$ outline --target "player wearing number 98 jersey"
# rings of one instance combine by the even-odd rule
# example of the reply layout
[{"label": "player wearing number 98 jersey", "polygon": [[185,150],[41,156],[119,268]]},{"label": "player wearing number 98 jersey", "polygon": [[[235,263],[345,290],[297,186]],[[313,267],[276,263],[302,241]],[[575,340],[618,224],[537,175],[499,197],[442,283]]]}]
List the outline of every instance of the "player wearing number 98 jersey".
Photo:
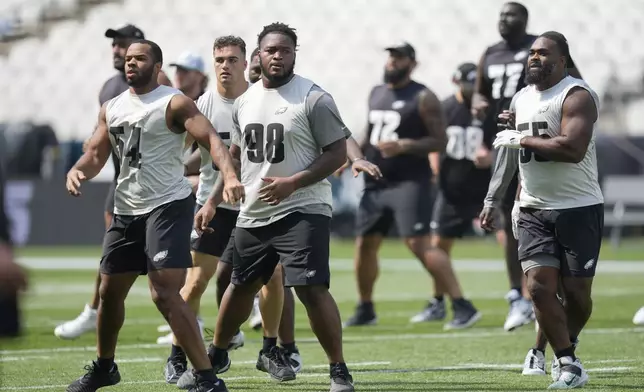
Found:
[{"label": "player wearing number 98 jersey", "polygon": [[430,201],[431,173],[428,156],[430,152],[441,151],[445,148],[446,140],[442,109],[439,100],[427,87],[412,80],[411,75],[416,65],[416,52],[408,42],[385,49],[390,52],[384,71],[385,84],[374,87],[369,98],[369,123],[364,148],[366,158],[380,167],[383,175],[382,181],[365,177],[365,190],[359,204],[357,215],[356,273],[360,295],[360,301],[353,316],[346,322],[345,326],[373,325],[378,321],[372,299],[378,268],[377,253],[383,238],[394,224],[405,243],[441,287],[445,287],[454,304],[454,321],[447,323],[446,328],[461,328],[469,326],[475,321],[472,316],[478,313],[471,303],[463,299],[458,282],[445,252],[432,247],[430,235],[431,207]]}]

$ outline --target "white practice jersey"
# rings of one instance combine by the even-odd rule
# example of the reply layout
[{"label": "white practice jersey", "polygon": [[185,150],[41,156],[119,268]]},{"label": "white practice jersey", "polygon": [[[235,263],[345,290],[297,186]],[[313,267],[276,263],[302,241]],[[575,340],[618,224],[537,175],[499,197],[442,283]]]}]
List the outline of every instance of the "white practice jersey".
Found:
[{"label": "white practice jersey", "polygon": [[[527,149],[521,149],[519,155],[519,166],[522,190],[520,196],[520,206],[542,209],[565,209],[600,204],[604,201],[598,180],[595,138],[596,127],[594,127],[592,137],[583,161],[576,163],[554,162],[544,158]],[[589,91],[599,111],[599,100],[596,94],[585,81],[568,76],[546,91],[538,91],[534,85],[527,86],[518,93],[513,101],[516,117],[517,130],[530,136],[553,137],[560,135],[563,103],[572,88],[579,87]]]},{"label": "white practice jersey", "polygon": [[[210,121],[224,143],[229,147],[231,140],[231,132],[233,127],[232,118],[232,109],[235,100],[223,97],[216,91],[207,91],[197,100],[197,105],[199,109]],[[209,151],[203,147],[199,146],[201,158],[201,163],[198,188],[196,194],[196,199],[198,204],[203,206],[207,201],[219,174],[219,170],[214,164]],[[235,206],[225,203],[221,203],[218,207],[235,210],[239,210],[239,206]]]},{"label": "white practice jersey", "polygon": [[351,135],[340,116],[334,101],[330,95],[308,79],[295,75],[288,83],[275,89],[265,89],[261,82],[256,83],[235,101],[233,109],[233,128],[232,143],[241,148],[241,181],[245,188],[246,194],[245,202],[241,206],[240,214],[237,223],[238,227],[256,227],[268,225],[294,212],[331,216],[332,204],[331,184],[326,179],[303,188],[299,189],[275,207],[259,200],[259,191],[265,184],[262,179],[268,177],[288,177],[304,170],[317,158],[322,154],[322,148]]},{"label": "white practice jersey", "polygon": [[183,156],[186,133],[177,134],[168,128],[166,120],[166,111],[173,96],[183,94],[179,90],[161,85],[149,93],[141,95],[136,95],[127,90],[107,103],[106,110],[106,119],[113,148],[120,162],[120,173],[117,180],[114,213],[120,215],[143,215],[164,204],[188,197],[191,193],[191,185],[184,176]]}]

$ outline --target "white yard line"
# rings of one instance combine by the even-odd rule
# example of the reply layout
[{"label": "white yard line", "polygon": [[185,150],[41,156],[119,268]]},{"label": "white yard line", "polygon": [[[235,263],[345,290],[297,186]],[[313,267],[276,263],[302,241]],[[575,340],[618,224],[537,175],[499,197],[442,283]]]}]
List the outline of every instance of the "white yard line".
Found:
[{"label": "white yard line", "polygon": [[[77,258],[47,257],[21,257],[18,261],[25,267],[33,269],[56,270],[96,270],[98,266],[98,258],[81,257]],[[506,270],[505,261],[498,259],[465,259],[453,261],[456,270],[463,271],[483,272],[487,271],[494,272]],[[644,260],[632,261],[600,260],[597,269],[597,273],[644,273]],[[421,271],[422,269],[419,262],[413,259],[406,258],[404,259],[381,259],[380,266],[382,270],[391,271]],[[337,271],[353,271],[353,259],[331,259],[331,269]]]},{"label": "white yard line", "polygon": [[[344,335],[343,341],[347,343],[357,342],[372,341],[411,340],[435,339],[485,338],[489,337],[508,336],[508,333],[500,328],[490,328],[486,329],[480,328],[466,332],[436,333],[414,334],[403,334],[361,335]],[[9,350],[4,350],[0,351],[0,355],[16,356],[26,354],[40,354],[74,352],[95,352],[95,346],[86,346],[82,347],[67,347]],[[644,333],[644,327],[636,327],[632,328],[590,328],[583,331],[582,336],[588,334],[639,334]],[[118,346],[118,350],[136,349],[134,350],[167,348],[167,345],[149,344],[124,344]],[[318,342],[315,338],[298,339],[298,342]],[[523,331],[517,331],[517,333],[533,334],[531,330],[526,329]]]}]

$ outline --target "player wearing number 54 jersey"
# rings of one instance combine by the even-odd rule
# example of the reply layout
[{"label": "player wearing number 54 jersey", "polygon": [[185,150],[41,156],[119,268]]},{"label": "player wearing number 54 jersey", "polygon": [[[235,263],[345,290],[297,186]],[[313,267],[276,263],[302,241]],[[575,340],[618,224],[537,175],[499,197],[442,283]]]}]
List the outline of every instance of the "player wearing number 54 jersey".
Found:
[{"label": "player wearing number 54 jersey", "polygon": [[[603,197],[599,186],[595,145],[595,126],[599,111],[599,100],[595,92],[583,81],[567,75],[566,66],[569,50],[565,37],[558,32],[545,32],[535,41],[530,50],[526,79],[529,84],[516,95],[510,112],[505,112],[501,118],[507,120],[510,129],[499,132],[494,142],[496,148],[520,149],[520,154],[505,154],[506,158],[518,158],[521,183],[520,197],[513,213],[513,223],[518,241],[519,260],[527,277],[537,319],[555,353],[557,361],[553,364],[552,373],[554,382],[549,389],[569,389],[582,386],[587,382],[588,376],[575,356],[576,339],[592,313],[591,289],[601,247],[603,226]],[[560,280],[565,302],[562,306],[557,297],[557,288]],[[516,164],[508,166],[509,178]]]},{"label": "player wearing number 54 jersey", "polygon": [[140,40],[129,45],[125,58],[125,70],[129,89],[103,105],[99,115],[99,124],[85,153],[67,175],[67,190],[78,197],[81,182],[96,176],[105,164],[113,146],[121,165],[115,192],[115,216],[105,235],[100,265],[101,281],[97,326],[98,342],[98,358],[84,375],[69,386],[67,392],[88,392],[119,383],[120,377],[114,358],[119,331],[124,321],[124,300],[139,274],[148,274],[152,299],[177,336],[198,374],[198,380],[191,392],[225,392],[227,387],[216,376],[204,349],[194,313],[181,298],[179,291],[184,282],[186,268],[191,267],[190,240],[194,203],[190,184],[185,177],[182,157],[187,132],[200,144],[208,147],[214,162],[218,164],[227,183],[226,200],[234,203],[243,197],[243,188],[236,176],[231,156],[209,121],[201,114],[193,101],[174,88],[158,85],[157,77],[162,65],[162,51],[153,41]]},{"label": "player wearing number 54 jersey", "polygon": [[408,42],[385,49],[389,52],[384,75],[385,84],[376,86],[371,92],[369,99],[368,127],[363,147],[367,158],[381,168],[383,179],[365,178],[365,189],[358,208],[357,219],[356,272],[360,301],[353,316],[346,322],[345,326],[373,325],[378,321],[372,299],[373,290],[378,272],[377,253],[384,237],[395,222],[399,235],[436,281],[452,297],[454,308],[454,320],[445,327],[450,328],[462,328],[471,325],[477,312],[470,302],[463,299],[458,282],[446,253],[431,246],[430,229],[431,214],[430,195],[431,172],[428,156],[431,151],[442,151],[446,144],[444,118],[439,100],[427,87],[412,80],[411,75],[416,65],[416,52]]}]

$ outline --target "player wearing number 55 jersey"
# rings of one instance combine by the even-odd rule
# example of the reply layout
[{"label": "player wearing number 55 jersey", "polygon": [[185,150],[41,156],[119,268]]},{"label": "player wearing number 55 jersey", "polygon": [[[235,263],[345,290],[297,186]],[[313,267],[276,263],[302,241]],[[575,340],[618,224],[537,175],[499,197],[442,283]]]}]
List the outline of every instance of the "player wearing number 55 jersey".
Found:
[{"label": "player wearing number 55 jersey", "polygon": [[78,197],[81,182],[95,177],[103,167],[113,146],[121,165],[115,193],[115,216],[105,235],[100,266],[101,284],[97,325],[98,343],[98,357],[86,374],[68,386],[67,392],[88,392],[119,383],[120,377],[114,358],[119,331],[124,321],[124,300],[139,274],[147,274],[153,300],[180,341],[188,357],[198,371],[198,380],[191,392],[226,392],[226,387],[216,376],[205,352],[194,313],[181,298],[179,291],[184,282],[186,268],[191,266],[190,241],[194,202],[190,185],[185,177],[182,157],[187,132],[200,144],[208,147],[214,162],[218,164],[227,183],[226,201],[235,202],[243,197],[243,188],[236,176],[231,156],[209,121],[201,114],[193,101],[174,88],[158,85],[157,77],[162,65],[162,51],[153,41],[140,40],[129,45],[125,58],[125,70],[129,89],[103,105],[99,115],[99,124],[85,153],[67,175],[67,190]]},{"label": "player wearing number 55 jersey", "polygon": [[[499,132],[494,142],[495,148],[519,149],[519,169],[521,184],[518,211],[513,217],[518,243],[519,260],[527,277],[537,319],[555,353],[557,360],[553,365],[552,373],[554,382],[549,389],[567,389],[583,386],[589,378],[575,355],[576,340],[592,313],[591,289],[601,247],[603,226],[603,197],[599,186],[595,145],[595,126],[599,111],[599,100],[595,92],[583,81],[567,75],[566,66],[569,50],[567,40],[558,32],[546,32],[537,39],[530,49],[526,80],[530,84],[515,95],[511,111],[501,117],[507,119],[510,129]],[[557,288],[560,280],[565,302],[562,306],[557,297]],[[516,164],[507,166],[510,174]],[[508,154],[506,158],[516,158],[517,154]]]},{"label": "player wearing number 55 jersey", "polygon": [[471,304],[463,298],[459,285],[446,253],[431,246],[430,231],[431,212],[430,197],[431,172],[428,156],[431,151],[442,151],[446,144],[444,118],[439,100],[427,87],[410,79],[416,64],[416,52],[409,43],[387,48],[389,55],[385,68],[384,78],[385,84],[374,87],[369,98],[368,128],[363,146],[367,159],[380,167],[383,179],[365,178],[365,189],[359,205],[357,216],[356,275],[360,299],[354,315],[346,322],[345,326],[371,325],[377,322],[372,296],[378,272],[377,253],[383,238],[394,224],[408,247],[422,263],[435,280],[452,297],[454,308],[454,321],[446,325],[447,328],[461,328],[471,325],[477,312]]}]

